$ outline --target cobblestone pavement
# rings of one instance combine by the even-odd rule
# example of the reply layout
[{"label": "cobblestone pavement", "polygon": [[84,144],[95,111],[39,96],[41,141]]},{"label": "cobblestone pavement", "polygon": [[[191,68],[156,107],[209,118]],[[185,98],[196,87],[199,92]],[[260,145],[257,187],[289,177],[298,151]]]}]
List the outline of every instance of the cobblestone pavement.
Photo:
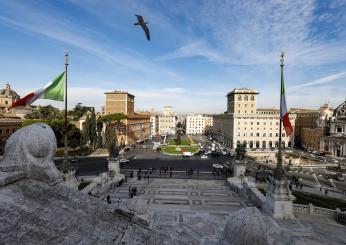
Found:
[{"label": "cobblestone pavement", "polygon": [[149,209],[152,214],[153,227],[155,228],[192,241],[196,244],[217,244],[225,225],[227,219],[232,212],[248,206],[254,206],[241,198],[236,193],[229,191],[228,186],[224,186],[225,181],[215,180],[170,179],[153,179],[149,182],[131,180],[123,185],[113,190],[109,193],[112,203],[125,202],[129,197],[129,187],[137,187],[139,194],[149,205]]}]

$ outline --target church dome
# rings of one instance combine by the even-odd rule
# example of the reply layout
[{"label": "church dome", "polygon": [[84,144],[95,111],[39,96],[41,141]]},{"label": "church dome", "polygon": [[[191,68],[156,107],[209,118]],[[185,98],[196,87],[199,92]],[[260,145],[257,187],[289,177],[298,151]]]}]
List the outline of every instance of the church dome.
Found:
[{"label": "church dome", "polygon": [[4,96],[8,95],[7,96],[13,97],[12,98],[17,100],[18,98],[19,100],[20,96],[15,91],[11,89],[9,84],[6,84],[6,85],[5,89],[0,90],[0,95]]}]

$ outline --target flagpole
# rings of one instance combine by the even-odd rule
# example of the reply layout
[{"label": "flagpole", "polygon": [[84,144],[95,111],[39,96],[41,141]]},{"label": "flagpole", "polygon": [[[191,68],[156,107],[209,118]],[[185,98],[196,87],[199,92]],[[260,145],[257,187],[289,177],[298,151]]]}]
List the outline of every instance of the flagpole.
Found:
[{"label": "flagpole", "polygon": [[282,164],[282,152],[281,148],[282,144],[282,119],[281,115],[282,103],[282,99],[283,81],[283,76],[284,58],[284,51],[282,51],[281,54],[280,62],[281,72],[281,77],[280,96],[280,113],[279,118],[280,116],[279,129],[279,142],[277,160],[277,165],[275,169],[274,170],[274,177],[279,180],[284,176],[284,170]]},{"label": "flagpole", "polygon": [[64,120],[64,161],[67,162],[68,160],[67,140],[67,76],[68,58],[68,52],[66,49],[65,54],[65,99],[64,97],[65,103]]}]

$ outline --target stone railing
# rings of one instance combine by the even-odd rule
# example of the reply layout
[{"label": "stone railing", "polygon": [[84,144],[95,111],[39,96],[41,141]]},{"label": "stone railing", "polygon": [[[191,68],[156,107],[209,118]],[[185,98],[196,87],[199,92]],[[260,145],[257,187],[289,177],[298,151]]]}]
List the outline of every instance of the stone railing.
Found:
[{"label": "stone railing", "polygon": [[333,219],[339,223],[342,224],[346,225],[346,212],[341,212],[341,210],[339,209],[335,209],[335,210],[313,206],[312,204],[306,205],[297,204],[293,204],[293,211],[295,215],[304,214],[304,215],[321,216]]},{"label": "stone railing", "polygon": [[230,190],[231,190],[235,192],[249,200],[255,205],[259,208],[260,208],[264,205],[265,201],[265,196],[259,191],[254,183],[249,182],[245,181],[241,182],[235,178],[229,178],[227,179],[227,183],[229,186]]},{"label": "stone railing", "polygon": [[125,178],[125,176],[121,174],[113,177],[111,178],[108,177],[108,173],[106,172],[104,173],[103,173],[99,176],[94,178],[92,182],[83,189],[82,188],[81,192],[86,193],[93,195],[99,195],[115,187],[121,180]]}]

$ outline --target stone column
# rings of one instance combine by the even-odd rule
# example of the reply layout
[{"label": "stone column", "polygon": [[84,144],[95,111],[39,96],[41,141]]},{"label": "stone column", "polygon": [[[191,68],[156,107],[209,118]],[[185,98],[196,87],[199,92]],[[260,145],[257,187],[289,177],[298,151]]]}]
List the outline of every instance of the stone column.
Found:
[{"label": "stone column", "polygon": [[106,159],[108,160],[108,166],[109,176],[112,177],[116,176],[120,174],[120,164],[119,159],[115,158],[110,158]]},{"label": "stone column", "polygon": [[264,207],[264,211],[270,215],[274,218],[281,219],[294,219],[295,217],[293,213],[293,201],[295,198],[291,193],[288,186],[288,181],[284,178],[279,180],[272,177],[270,181],[266,195],[266,201]]}]

